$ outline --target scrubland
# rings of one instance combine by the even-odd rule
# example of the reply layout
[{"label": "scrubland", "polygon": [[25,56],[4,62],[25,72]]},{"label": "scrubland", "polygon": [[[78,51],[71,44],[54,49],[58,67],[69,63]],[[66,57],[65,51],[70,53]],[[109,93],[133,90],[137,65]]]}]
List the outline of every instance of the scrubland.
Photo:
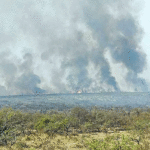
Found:
[{"label": "scrubland", "polygon": [[30,150],[74,150],[78,149],[83,150],[132,150],[146,150],[150,149],[150,108],[136,108],[128,110],[128,111],[121,107],[115,108],[106,109],[94,106],[90,110],[81,107],[77,107],[60,112],[55,110],[50,110],[43,114],[39,112],[34,113],[26,112],[26,113],[19,110],[14,110],[11,108],[2,108],[0,111],[0,149],[3,150],[23,150],[21,149]]}]

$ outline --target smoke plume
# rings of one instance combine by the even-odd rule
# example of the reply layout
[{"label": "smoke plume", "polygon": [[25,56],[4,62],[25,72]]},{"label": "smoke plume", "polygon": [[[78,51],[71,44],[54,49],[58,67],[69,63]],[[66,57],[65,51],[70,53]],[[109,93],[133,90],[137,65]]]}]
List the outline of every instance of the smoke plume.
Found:
[{"label": "smoke plume", "polygon": [[[9,1],[1,0],[0,5],[4,6],[0,11],[0,17],[1,21],[0,28],[0,81],[0,95],[19,94],[52,93],[65,93],[76,92],[80,90],[84,92],[115,92],[124,91],[119,75],[114,77],[109,59],[106,56],[108,51],[113,61],[113,67],[117,64],[122,64],[123,70],[127,70],[126,74],[124,74],[123,79],[127,87],[130,87],[131,91],[148,91],[147,81],[144,79],[139,77],[139,74],[143,72],[146,66],[146,56],[142,51],[140,44],[143,33],[134,14],[134,9],[131,1],[115,0],[109,0],[105,1],[99,0],[94,1],[90,0],[67,1],[51,0],[43,0],[21,1],[23,0]],[[117,72],[121,77],[121,72]]]}]

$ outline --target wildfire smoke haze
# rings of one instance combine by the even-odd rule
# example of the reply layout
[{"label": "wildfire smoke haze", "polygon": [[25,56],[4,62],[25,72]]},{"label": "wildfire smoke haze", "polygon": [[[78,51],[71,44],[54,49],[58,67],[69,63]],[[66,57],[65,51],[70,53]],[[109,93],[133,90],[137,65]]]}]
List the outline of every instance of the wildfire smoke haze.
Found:
[{"label": "wildfire smoke haze", "polygon": [[143,72],[147,65],[146,56],[140,46],[143,34],[134,11],[133,1],[127,0],[109,0],[105,1],[99,0],[94,1],[90,0],[67,1],[51,0],[29,0],[24,1],[20,0],[13,1],[1,0],[0,3],[1,8],[0,13],[1,24],[0,25],[0,95],[19,94],[50,93],[70,93],[70,91],[76,92],[80,90],[92,93],[99,92],[110,92],[125,91],[130,92],[139,91],[148,92],[148,83],[144,78],[140,78],[139,74]]}]

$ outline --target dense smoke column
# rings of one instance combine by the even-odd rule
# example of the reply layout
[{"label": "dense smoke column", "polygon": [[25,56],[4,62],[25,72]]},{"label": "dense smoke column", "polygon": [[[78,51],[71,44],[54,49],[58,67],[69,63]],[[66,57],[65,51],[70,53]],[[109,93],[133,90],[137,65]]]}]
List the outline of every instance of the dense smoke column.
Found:
[{"label": "dense smoke column", "polygon": [[[72,59],[72,66],[73,64],[72,68],[74,68],[71,74],[68,78],[69,83],[75,83],[74,84],[71,84],[72,88],[72,90],[76,91],[80,90],[84,91],[89,88],[90,85],[92,81],[91,80],[88,76],[87,65],[88,67],[88,56],[82,55],[84,56],[80,56],[76,57],[73,61]],[[73,82],[75,81],[72,80],[76,80],[76,83]]]},{"label": "dense smoke column", "polygon": [[21,63],[19,67],[19,72],[20,70],[21,75],[17,77],[13,84],[15,85],[13,86],[20,90],[21,93],[24,94],[41,94],[45,92],[46,91],[38,87],[38,84],[42,83],[41,82],[40,77],[38,75],[34,74],[32,64],[33,66],[33,58],[32,54],[28,53],[26,53],[23,57],[23,62]]},{"label": "dense smoke column", "polygon": [[93,49],[92,54],[91,52],[91,57],[90,57],[92,62],[94,63],[98,71],[97,76],[99,76],[101,80],[100,81],[99,80],[100,84],[107,83],[105,84],[109,85],[115,89],[112,90],[117,91],[119,92],[120,90],[116,81],[114,77],[112,76],[111,75],[110,68],[109,64],[107,60],[104,56],[104,54],[103,50],[99,49]]},{"label": "dense smoke column", "polygon": [[[140,27],[139,27],[137,22],[133,16],[131,15],[129,11],[123,9],[121,10],[116,10],[118,14],[118,16],[116,19],[112,12],[111,14],[110,11],[111,6],[111,1],[104,3],[101,1],[97,1],[94,3],[91,2],[87,3],[87,8],[84,8],[85,18],[87,24],[91,29],[94,33],[95,37],[97,38],[98,44],[98,51],[100,51],[101,57],[99,55],[99,59],[100,58],[106,59],[104,57],[104,53],[108,48],[110,52],[112,57],[116,62],[117,63],[121,63],[125,65],[128,70],[128,73],[126,77],[126,82],[132,82],[132,83],[135,87],[138,86],[140,90],[144,91],[148,91],[147,86],[147,85],[144,79],[140,78],[138,78],[138,73],[144,72],[143,71],[146,65],[146,55],[142,53],[142,52],[138,50],[142,34]],[[106,82],[114,87],[115,91],[117,91],[118,90],[117,85],[115,78],[111,76],[110,68],[109,65],[105,59],[105,63],[100,64],[101,69],[101,76],[105,78],[104,82]],[[95,65],[99,62],[94,61]],[[100,4],[101,5],[96,5],[96,2]],[[124,14],[126,15],[119,15],[119,13]],[[103,67],[101,64],[105,64]],[[116,5],[120,4],[118,2]],[[129,4],[129,1],[126,2]],[[116,0],[114,3],[115,4]],[[142,80],[143,82],[140,81]]]}]

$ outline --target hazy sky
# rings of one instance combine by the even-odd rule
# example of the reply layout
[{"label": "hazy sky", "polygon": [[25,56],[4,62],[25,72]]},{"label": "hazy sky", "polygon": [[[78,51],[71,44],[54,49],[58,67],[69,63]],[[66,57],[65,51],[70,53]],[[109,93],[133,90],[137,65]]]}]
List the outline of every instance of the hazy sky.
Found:
[{"label": "hazy sky", "polygon": [[150,22],[149,18],[150,10],[150,1],[148,0],[144,0],[143,3],[144,6],[143,7],[140,12],[139,21],[140,24],[144,31],[143,39],[142,40],[141,44],[144,51],[147,55],[147,60],[148,66],[147,64],[147,69],[144,71],[143,76],[144,77],[150,82],[150,76],[149,78],[150,72]]},{"label": "hazy sky", "polygon": [[0,11],[0,72],[0,95],[28,94],[43,93],[72,93],[81,90],[84,92],[116,92],[120,91],[125,92],[136,92],[134,91],[145,92],[150,91],[150,49],[149,51],[150,45],[150,24],[149,20],[150,4],[148,0],[143,1],[137,0],[109,0],[105,1],[101,0],[66,0],[62,1],[58,0],[17,0],[13,1],[7,0],[1,0],[0,3],[1,8]]}]

